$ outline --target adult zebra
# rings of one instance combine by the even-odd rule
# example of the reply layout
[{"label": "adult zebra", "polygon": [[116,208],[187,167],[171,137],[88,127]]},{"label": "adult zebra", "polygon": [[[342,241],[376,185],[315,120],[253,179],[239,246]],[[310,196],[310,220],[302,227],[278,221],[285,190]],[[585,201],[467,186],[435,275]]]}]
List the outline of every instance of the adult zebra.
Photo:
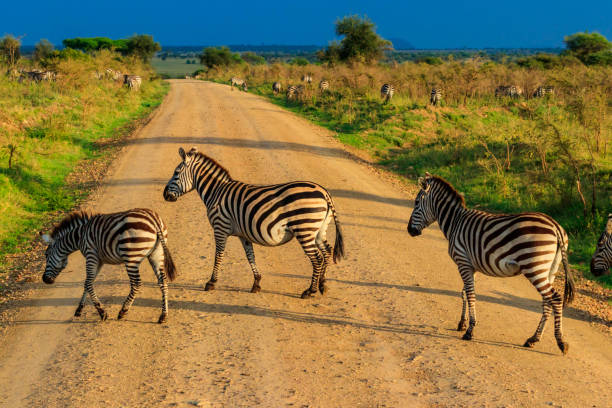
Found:
[{"label": "adult zebra", "polygon": [[384,103],[385,103],[389,102],[392,98],[395,92],[394,88],[391,84],[387,83],[385,83],[381,88],[381,97],[384,101]]},{"label": "adult zebra", "polygon": [[612,213],[608,215],[608,220],[604,231],[598,241],[596,250],[592,257],[590,269],[592,274],[595,276],[600,276],[607,272],[612,266]]},{"label": "adult zebra", "polygon": [[311,84],[313,79],[311,74],[306,74],[301,77],[302,82],[306,82],[307,84]]},{"label": "adult zebra", "polygon": [[343,238],[335,208],[330,195],[323,187],[314,183],[304,181],[262,186],[248,184],[232,179],[227,170],[215,161],[193,148],[187,154],[181,147],[178,152],[182,160],[164,189],[163,196],[166,201],[174,201],[187,192],[196,189],[206,207],[209,221],[214,230],[215,246],[215,259],[211,277],[205,286],[205,291],[214,289],[228,236],[238,236],[243,246],[254,277],[251,293],[259,292],[261,276],[257,268],[252,243],[268,246],[279,246],[289,241],[295,236],[313,265],[313,273],[310,287],[301,294],[303,299],[319,291],[323,294],[325,290],[325,276],[326,268],[332,255],[332,250],[326,239],[327,227],[333,217],[336,227],[336,239],[333,251],[333,259],[335,263],[344,256]]},{"label": "adult zebra", "polygon": [[118,315],[118,319],[122,319],[128,312],[141,285],[139,267],[144,258],[148,259],[158,280],[162,295],[162,312],[157,322],[162,323],[166,321],[168,311],[166,278],[171,281],[176,277],[176,270],[166,243],[167,239],[167,228],[158,214],[149,209],[138,208],[122,212],[107,214],[90,214],[86,212],[74,212],[69,215],[54,228],[50,235],[43,235],[43,240],[49,245],[46,251],[46,267],[42,278],[45,283],[52,284],[68,262],[68,255],[80,249],[86,261],[86,277],[83,294],[74,315],[80,316],[88,293],[102,320],[106,320],[107,315],[94,291],[93,283],[103,264],[125,264],[130,282],[131,289]]},{"label": "adult zebra", "polygon": [[138,90],[140,87],[142,82],[142,78],[140,76],[136,75],[132,75],[124,74],[124,85],[128,85],[126,86],[131,90]]},{"label": "adult zebra", "polygon": [[243,90],[246,91],[248,90],[246,81],[240,78],[236,77],[232,77],[230,80],[231,91],[232,90],[233,92],[234,86],[242,87]]},{"label": "adult zebra", "polygon": [[286,95],[287,101],[291,100],[296,99],[301,95],[303,94],[304,90],[304,89],[303,85],[290,85],[287,90]]},{"label": "adult zebra", "polygon": [[321,93],[328,91],[330,85],[328,80],[324,79],[320,81],[319,85],[319,89]]},{"label": "adult zebra", "polygon": [[[523,213],[511,215],[498,215],[467,208],[463,197],[444,179],[429,174],[419,180],[420,190],[415,200],[415,205],[408,226],[410,236],[419,236],[424,228],[437,221],[449,244],[449,254],[458,267],[464,286],[462,293],[463,307],[458,330],[466,330],[466,302],[469,308],[469,326],[462,339],[471,340],[476,323],[475,308],[474,273],[478,271],[490,276],[507,277],[523,274],[536,288],[542,297],[543,312],[541,320],[534,334],[525,342],[524,347],[531,347],[539,341],[546,322],[552,310],[554,314],[556,339],[558,346],[565,355],[570,347],[562,338],[562,308],[574,299],[574,285],[567,261],[567,235],[561,226],[547,215],[540,213]],[[561,262],[565,270],[565,292],[563,300],[553,287],[555,275]]]},{"label": "adult zebra", "polygon": [[550,86],[540,86],[533,92],[533,97],[544,97],[547,95],[554,95],[554,88]]},{"label": "adult zebra", "polygon": [[277,81],[273,83],[272,88],[274,95],[276,95],[281,92],[282,88],[282,86],[280,82]]},{"label": "adult zebra", "polygon": [[508,96],[513,98],[517,98],[523,95],[523,89],[519,86],[512,85],[508,86],[504,85],[499,85],[495,90],[495,96],[497,97],[501,97]]},{"label": "adult zebra", "polygon": [[433,87],[431,91],[430,100],[430,104],[434,106],[436,106],[441,102],[442,98],[442,90],[441,88]]}]

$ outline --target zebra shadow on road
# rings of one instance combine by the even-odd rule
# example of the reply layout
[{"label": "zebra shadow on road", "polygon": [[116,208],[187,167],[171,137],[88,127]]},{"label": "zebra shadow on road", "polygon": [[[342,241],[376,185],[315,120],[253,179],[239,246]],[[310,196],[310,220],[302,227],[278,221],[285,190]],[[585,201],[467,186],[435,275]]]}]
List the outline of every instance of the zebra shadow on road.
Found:
[{"label": "zebra shadow on road", "polygon": [[[208,303],[190,300],[170,300],[169,305],[170,310],[188,310],[196,312],[231,316],[235,315],[254,316],[260,318],[280,319],[303,324],[343,327],[404,335],[421,336],[453,341],[461,341],[458,335],[453,335],[442,332],[437,327],[424,325],[396,324],[385,324],[370,322],[327,314],[317,314],[305,312],[299,312],[255,306],[238,305],[218,303]],[[94,310],[91,314],[91,319],[83,318],[77,318],[66,320],[18,320],[13,322],[14,325],[63,324],[101,324]],[[473,339],[472,342],[481,344],[518,350],[525,352],[543,355],[556,356],[557,354],[524,347],[512,343],[479,339]],[[49,298],[36,301],[39,305],[48,307],[75,306],[75,298]],[[160,308],[160,300],[151,298],[137,298],[133,307],[143,307],[155,309]],[[101,300],[107,311],[111,312],[109,306],[114,305],[118,309],[124,300],[123,296],[102,296]],[[122,322],[110,319],[102,324],[124,324],[128,323],[147,324],[158,324],[152,321],[144,321],[128,319]],[[172,326],[172,316],[168,324]]]}]

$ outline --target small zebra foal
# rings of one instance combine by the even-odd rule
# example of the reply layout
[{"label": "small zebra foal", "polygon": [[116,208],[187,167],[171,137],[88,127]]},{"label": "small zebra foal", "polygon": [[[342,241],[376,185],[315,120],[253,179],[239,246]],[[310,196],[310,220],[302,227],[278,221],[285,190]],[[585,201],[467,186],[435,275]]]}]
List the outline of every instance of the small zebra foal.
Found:
[{"label": "small zebra foal", "polygon": [[319,84],[319,88],[321,93],[325,92],[329,90],[330,85],[328,80],[322,79]]},{"label": "small zebra foal", "polygon": [[[548,318],[553,310],[557,345],[565,355],[570,347],[562,338],[562,308],[573,300],[575,289],[567,259],[568,236],[556,221],[543,213],[495,214],[467,208],[463,197],[444,179],[428,174],[419,180],[420,190],[415,200],[414,208],[408,226],[410,236],[419,236],[424,228],[437,221],[444,235],[449,242],[449,254],[458,267],[464,285],[462,293],[463,304],[462,315],[458,327],[459,332],[466,329],[466,302],[469,308],[469,326],[462,339],[471,341],[476,323],[475,306],[474,273],[478,272],[495,277],[509,277],[523,274],[541,294],[543,311],[541,320],[533,336],[524,343],[524,347],[531,347],[539,341]],[[565,271],[565,291],[563,299],[553,287],[554,277],[562,263]]]},{"label": "small zebra foal", "polygon": [[132,75],[124,74],[124,85],[127,85],[130,90],[138,90],[140,87],[142,83],[142,79],[140,76],[136,75]]},{"label": "small zebra foal", "polygon": [[231,91],[232,90],[233,92],[234,86],[242,87],[243,90],[246,91],[248,90],[246,81],[240,78],[236,77],[232,77],[230,80]]},{"label": "small zebra foal", "polygon": [[273,83],[272,88],[274,95],[276,95],[281,92],[282,88],[282,86],[280,82],[277,81]]},{"label": "small zebra foal", "polygon": [[434,106],[436,106],[441,102],[442,98],[442,89],[440,88],[432,88],[431,93],[430,100],[430,104]]},{"label": "small zebra foal", "polygon": [[534,91],[533,96],[534,98],[539,97],[546,97],[544,96],[549,95],[553,96],[554,94],[554,88],[550,86],[540,86]]},{"label": "small zebra foal", "polygon": [[607,272],[612,266],[612,213],[608,215],[608,220],[604,231],[598,241],[596,249],[592,257],[590,268],[591,272],[594,276],[600,276]]},{"label": "small zebra foal", "polygon": [[389,102],[392,98],[395,92],[394,88],[391,84],[385,83],[381,88],[381,97],[384,101],[384,103],[385,103]]},{"label": "small zebra foal", "polygon": [[130,282],[131,289],[118,315],[118,319],[122,319],[128,312],[141,285],[139,267],[144,258],[148,259],[158,280],[162,295],[162,312],[157,322],[162,323],[167,320],[168,308],[166,279],[173,281],[176,275],[176,269],[166,243],[167,237],[167,228],[158,214],[151,210],[139,208],[117,213],[105,214],[91,214],[81,211],[71,213],[53,229],[50,235],[43,235],[43,240],[49,245],[46,251],[46,267],[42,278],[45,283],[52,284],[63,269],[68,265],[68,255],[80,249],[86,261],[86,277],[83,294],[74,315],[80,317],[88,293],[102,320],[107,320],[107,313],[102,307],[93,287],[93,283],[103,264],[125,264]]},{"label": "small zebra foal", "polygon": [[332,258],[332,249],[326,240],[326,229],[333,218],[336,228],[336,239],[333,251],[333,261],[337,263],[344,255],[343,238],[335,207],[328,191],[320,185],[305,180],[274,185],[253,185],[234,180],[226,169],[212,159],[192,148],[187,154],[182,147],[178,151],[182,160],[178,165],[163,191],[165,201],[177,201],[179,197],[195,189],[200,196],[207,210],[207,215],[214,232],[215,246],[215,257],[212,275],[205,287],[206,291],[214,289],[228,236],[238,236],[241,242],[254,277],[251,293],[259,292],[261,276],[255,263],[253,243],[265,246],[281,246],[295,237],[312,264],[313,272],[310,286],[300,296],[304,298],[314,295],[318,290],[322,295],[325,291],[325,274],[327,266]]},{"label": "small zebra foal", "polygon": [[296,99],[301,96],[304,92],[304,86],[302,85],[290,85],[287,90],[286,95],[286,99],[289,100],[287,101]]},{"label": "small zebra foal", "polygon": [[306,84],[311,84],[313,80],[312,75],[310,74],[306,74],[301,77],[301,79],[302,81],[308,83]]}]

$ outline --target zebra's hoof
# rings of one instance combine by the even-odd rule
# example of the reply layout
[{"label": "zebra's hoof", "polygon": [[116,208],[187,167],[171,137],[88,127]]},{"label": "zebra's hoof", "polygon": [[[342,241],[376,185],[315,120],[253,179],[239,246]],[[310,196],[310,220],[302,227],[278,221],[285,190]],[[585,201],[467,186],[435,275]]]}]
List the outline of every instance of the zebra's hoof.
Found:
[{"label": "zebra's hoof", "polygon": [[101,320],[102,321],[103,321],[107,320],[108,316],[107,312],[105,310],[101,309],[98,310]]},{"label": "zebra's hoof", "polygon": [[128,310],[121,309],[118,314],[117,318],[118,320],[122,320],[126,314],[127,314]]},{"label": "zebra's hoof", "polygon": [[322,285],[319,285],[319,293],[320,291],[321,295],[324,295],[326,291],[327,292],[328,289],[327,288],[324,284],[320,284]]},{"label": "zebra's hoof", "polygon": [[314,293],[312,292],[310,288],[306,289],[301,295],[301,298],[304,299],[308,298],[313,296]]},{"label": "zebra's hoof", "polygon": [[458,325],[457,330],[458,331],[463,331],[467,329],[467,325],[465,320],[461,320]]},{"label": "zebra's hoof", "polygon": [[78,306],[74,314],[75,317],[80,317],[82,312],[83,306],[79,305],[81,306]]},{"label": "zebra's hoof", "polygon": [[472,340],[472,333],[468,332],[466,332],[462,337],[463,340]]},{"label": "zebra's hoof", "polygon": [[261,289],[260,285],[256,284],[253,284],[252,289],[251,287],[250,293],[257,293],[261,291]]},{"label": "zebra's hoof", "polygon": [[569,349],[569,344],[565,342],[558,342],[558,346],[561,351],[562,351],[563,355],[565,355],[568,353]]},{"label": "zebra's hoof", "polygon": [[214,290],[215,288],[215,283],[210,281],[206,283],[204,290],[207,291]]},{"label": "zebra's hoof", "polygon": [[167,320],[167,313],[162,313],[159,318],[158,321],[159,324],[165,323]]},{"label": "zebra's hoof", "polygon": [[532,337],[528,339],[527,339],[523,346],[523,347],[532,348],[534,347],[535,343],[536,343],[540,340],[538,339],[536,339]]}]

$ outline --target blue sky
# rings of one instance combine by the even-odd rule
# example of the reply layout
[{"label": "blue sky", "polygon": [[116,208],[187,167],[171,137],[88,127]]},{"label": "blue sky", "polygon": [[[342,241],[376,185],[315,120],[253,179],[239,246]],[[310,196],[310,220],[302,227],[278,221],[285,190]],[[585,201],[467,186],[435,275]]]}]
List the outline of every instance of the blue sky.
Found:
[{"label": "blue sky", "polygon": [[225,2],[187,1],[72,1],[8,1],[2,7],[4,14],[0,24],[0,35],[11,34],[22,37],[23,44],[33,44],[43,37],[58,45],[63,38],[75,37],[104,36],[114,38],[124,38],[136,33],[149,33],[163,45],[284,44],[308,44],[325,45],[334,38],[334,22],[340,17],[351,14],[367,15],[377,25],[379,33],[386,38],[403,38],[419,48],[548,47],[563,46],[563,36],[583,30],[597,31],[612,40],[612,0],[578,1],[559,0],[555,1],[520,0],[504,1],[460,1],[432,0],[428,2],[398,1],[320,1],[316,0],[296,1],[248,1],[236,0]]}]

